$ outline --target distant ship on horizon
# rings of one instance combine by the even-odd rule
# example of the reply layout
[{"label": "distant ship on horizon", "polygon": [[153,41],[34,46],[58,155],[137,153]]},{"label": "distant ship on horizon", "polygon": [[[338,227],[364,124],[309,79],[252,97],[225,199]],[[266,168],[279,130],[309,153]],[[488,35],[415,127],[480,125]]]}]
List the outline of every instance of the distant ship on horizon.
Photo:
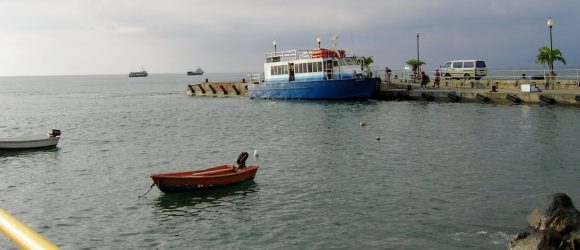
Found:
[{"label": "distant ship on horizon", "polygon": [[194,71],[189,71],[188,70],[187,75],[203,75],[204,71],[199,67],[196,67],[198,68]]},{"label": "distant ship on horizon", "polygon": [[147,77],[148,75],[147,71],[143,70],[143,67],[141,67],[141,71],[135,72],[130,72],[129,77]]}]

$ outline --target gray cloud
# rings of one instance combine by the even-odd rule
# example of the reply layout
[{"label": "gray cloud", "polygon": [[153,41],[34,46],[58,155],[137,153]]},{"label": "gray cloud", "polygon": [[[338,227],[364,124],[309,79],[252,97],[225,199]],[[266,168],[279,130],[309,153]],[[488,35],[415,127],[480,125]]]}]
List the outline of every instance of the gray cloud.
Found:
[{"label": "gray cloud", "polygon": [[261,70],[265,52],[272,50],[272,40],[278,40],[278,50],[316,48],[315,38],[320,35],[323,46],[330,46],[329,33],[340,35],[339,46],[356,55],[373,55],[377,66],[388,65],[392,68],[401,68],[406,60],[416,57],[416,31],[421,33],[421,59],[427,62],[428,68],[435,68],[446,60],[460,58],[481,58],[487,60],[491,67],[512,67],[535,66],[534,59],[538,47],[549,42],[546,20],[549,15],[555,20],[554,35],[554,46],[562,50],[569,65],[578,65],[578,38],[580,18],[575,12],[580,6],[577,0],[542,1],[536,0],[490,0],[486,1],[464,0],[408,1],[399,0],[383,1],[218,1],[155,1],[149,0],[135,1],[88,0],[26,1],[0,1],[0,75],[107,74],[123,74],[143,66],[152,73],[181,73],[200,65],[208,72],[244,72]]}]

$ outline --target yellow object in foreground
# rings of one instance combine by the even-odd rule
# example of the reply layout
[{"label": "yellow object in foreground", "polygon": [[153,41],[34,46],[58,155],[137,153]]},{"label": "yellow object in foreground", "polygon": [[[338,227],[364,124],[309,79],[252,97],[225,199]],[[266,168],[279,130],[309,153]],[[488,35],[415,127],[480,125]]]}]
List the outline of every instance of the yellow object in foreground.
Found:
[{"label": "yellow object in foreground", "polygon": [[22,249],[46,249],[50,250],[55,249],[60,249],[52,243],[8,213],[4,210],[0,208],[0,231],[6,235],[10,239],[18,246]]}]

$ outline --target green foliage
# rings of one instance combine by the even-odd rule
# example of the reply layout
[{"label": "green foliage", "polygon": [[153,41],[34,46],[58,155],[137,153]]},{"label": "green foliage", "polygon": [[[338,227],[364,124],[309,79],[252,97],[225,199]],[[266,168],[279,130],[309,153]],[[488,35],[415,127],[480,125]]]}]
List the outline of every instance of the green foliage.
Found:
[{"label": "green foliage", "polygon": [[369,66],[370,64],[374,63],[374,61],[373,56],[368,56],[370,57],[363,57],[363,63],[365,66]]},{"label": "green foliage", "polygon": [[541,64],[545,67],[548,66],[553,65],[553,62],[558,61],[563,62],[561,63],[566,64],[565,58],[563,56],[560,50],[559,49],[555,49],[551,50],[548,46],[545,45],[541,47],[540,46],[538,55],[536,57],[536,62],[537,64]]},{"label": "green foliage", "polygon": [[411,66],[414,72],[417,72],[418,67],[422,65],[425,65],[426,63],[422,61],[417,61],[417,59],[411,59],[406,62],[407,65]]}]

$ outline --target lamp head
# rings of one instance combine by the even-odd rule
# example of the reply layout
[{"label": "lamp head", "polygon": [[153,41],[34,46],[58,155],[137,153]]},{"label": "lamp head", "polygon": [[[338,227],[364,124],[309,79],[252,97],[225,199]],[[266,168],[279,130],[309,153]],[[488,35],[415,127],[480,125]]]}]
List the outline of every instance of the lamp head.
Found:
[{"label": "lamp head", "polygon": [[273,46],[276,46],[277,45],[277,41],[275,40],[272,42]]},{"label": "lamp head", "polygon": [[554,22],[550,17],[547,22],[547,26],[550,28],[552,28],[554,24]]}]

